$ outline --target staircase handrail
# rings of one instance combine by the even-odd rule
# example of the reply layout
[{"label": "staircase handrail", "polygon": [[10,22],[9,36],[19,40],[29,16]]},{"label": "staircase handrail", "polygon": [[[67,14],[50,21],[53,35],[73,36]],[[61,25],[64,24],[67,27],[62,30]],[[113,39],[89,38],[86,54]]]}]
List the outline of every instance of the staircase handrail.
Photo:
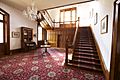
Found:
[{"label": "staircase handrail", "polygon": [[49,20],[53,23],[52,19],[50,15],[46,9],[45,11],[49,17]]},{"label": "staircase handrail", "polygon": [[47,11],[45,10],[41,10],[40,12],[44,18],[51,27],[52,29],[53,25],[53,22],[51,17]]},{"label": "staircase handrail", "polygon": [[69,21],[59,22],[55,22],[55,20],[53,21],[50,15],[47,10],[41,10],[40,12],[43,16],[45,20],[46,18],[46,20],[48,23],[52,28],[56,26],[54,25],[57,23],[61,24],[59,23],[63,23],[64,24],[66,22],[72,22],[70,23],[75,22],[79,21],[77,20],[73,21]]},{"label": "staircase handrail", "polygon": [[76,28],[73,40],[72,45],[69,41],[69,39],[66,40],[66,53],[65,64],[69,63],[68,62],[68,49],[71,48],[74,50],[75,46],[76,39],[78,31],[80,19],[79,16],[77,22],[78,20],[78,26]]},{"label": "staircase handrail", "polygon": [[60,23],[71,22],[77,22],[78,20],[74,21],[70,21],[58,22],[54,22],[53,20],[53,23]]},{"label": "staircase handrail", "polygon": [[78,16],[78,26],[76,28],[75,35],[74,36],[72,45],[75,46],[75,43],[78,31],[79,25],[79,20],[80,20]]}]

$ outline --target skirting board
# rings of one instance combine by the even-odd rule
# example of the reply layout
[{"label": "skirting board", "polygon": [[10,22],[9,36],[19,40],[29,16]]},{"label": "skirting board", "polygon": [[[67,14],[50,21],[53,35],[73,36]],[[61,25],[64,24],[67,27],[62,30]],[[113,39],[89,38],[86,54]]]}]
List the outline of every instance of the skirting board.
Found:
[{"label": "skirting board", "polygon": [[17,53],[21,53],[22,51],[22,49],[20,48],[18,49],[10,50],[10,55]]},{"label": "skirting board", "polygon": [[106,80],[109,80],[109,71],[108,71],[106,66],[101,52],[99,46],[97,42],[94,34],[91,27],[90,27],[95,41],[95,43],[97,50],[100,61],[104,75],[105,75]]}]

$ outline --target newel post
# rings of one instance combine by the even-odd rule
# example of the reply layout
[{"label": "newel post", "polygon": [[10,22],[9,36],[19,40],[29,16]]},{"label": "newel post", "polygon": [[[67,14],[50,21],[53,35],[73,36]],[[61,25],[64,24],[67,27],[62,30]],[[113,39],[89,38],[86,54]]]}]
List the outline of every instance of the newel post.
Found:
[{"label": "newel post", "polygon": [[65,44],[66,50],[65,60],[65,64],[68,64],[68,38],[66,41],[66,46]]},{"label": "newel post", "polygon": [[79,28],[80,18],[80,17],[78,17],[78,26]]}]

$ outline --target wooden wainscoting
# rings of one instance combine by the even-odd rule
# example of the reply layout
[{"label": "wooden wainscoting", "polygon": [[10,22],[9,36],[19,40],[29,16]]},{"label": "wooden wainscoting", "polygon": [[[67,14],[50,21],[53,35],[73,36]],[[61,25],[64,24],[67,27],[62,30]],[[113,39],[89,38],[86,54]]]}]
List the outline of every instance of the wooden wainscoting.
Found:
[{"label": "wooden wainscoting", "polygon": [[4,47],[5,49],[4,43],[0,43],[0,57],[4,55]]},{"label": "wooden wainscoting", "polygon": [[66,39],[70,39],[68,40],[72,41],[74,36],[75,31],[75,27],[73,28],[56,28],[53,30],[47,30],[47,38],[50,43],[52,46],[52,47],[56,47],[65,48],[66,40]]},{"label": "wooden wainscoting", "polygon": [[106,80],[109,80],[109,71],[108,71],[106,66],[101,52],[99,46],[97,42],[94,34],[92,30],[92,27],[91,29],[92,33],[94,38],[96,47],[100,61],[104,75],[105,75]]},{"label": "wooden wainscoting", "polygon": [[15,54],[17,54],[23,52],[22,48],[17,48],[19,49],[10,50],[10,55]]}]

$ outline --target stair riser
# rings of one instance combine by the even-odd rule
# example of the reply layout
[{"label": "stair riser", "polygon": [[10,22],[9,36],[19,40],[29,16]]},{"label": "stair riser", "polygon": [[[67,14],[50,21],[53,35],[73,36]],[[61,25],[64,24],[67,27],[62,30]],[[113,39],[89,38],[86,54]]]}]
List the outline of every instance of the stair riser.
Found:
[{"label": "stair riser", "polygon": [[92,67],[101,68],[101,66],[97,64],[94,64],[82,62],[74,61],[73,59],[72,63],[77,64],[87,65]]},{"label": "stair riser", "polygon": [[79,52],[90,53],[96,53],[98,52],[90,51],[86,51],[78,50],[74,50],[75,52]]},{"label": "stair riser", "polygon": [[93,45],[88,45],[79,44],[75,45],[77,46],[81,47],[79,46],[84,47],[91,47],[95,48],[95,46]]},{"label": "stair riser", "polygon": [[89,44],[94,45],[96,43],[90,42],[76,42],[76,44],[85,44],[83,45]]},{"label": "stair riser", "polygon": [[88,47],[83,47],[75,46],[75,49],[84,49],[91,50],[95,50],[96,52],[96,48]]},{"label": "stair riser", "polygon": [[103,73],[103,72],[100,68],[100,70],[88,68],[80,66],[70,65],[68,65],[76,68],[79,68],[85,70],[91,71],[94,72],[92,71]]},{"label": "stair riser", "polygon": [[95,43],[91,40],[92,41],[88,40],[76,40],[76,43],[80,43],[78,42],[85,43],[89,43],[87,42],[91,43]]},{"label": "stair riser", "polygon": [[96,55],[92,55],[80,54],[73,54],[76,56],[80,56],[78,55],[89,57],[98,58],[96,59],[100,58]]},{"label": "stair riser", "polygon": [[95,63],[99,63],[100,65],[100,61],[96,59],[89,59],[85,58],[73,57],[72,61],[73,59],[73,61],[77,59],[80,60],[84,60],[89,62],[90,61],[94,61]]}]

